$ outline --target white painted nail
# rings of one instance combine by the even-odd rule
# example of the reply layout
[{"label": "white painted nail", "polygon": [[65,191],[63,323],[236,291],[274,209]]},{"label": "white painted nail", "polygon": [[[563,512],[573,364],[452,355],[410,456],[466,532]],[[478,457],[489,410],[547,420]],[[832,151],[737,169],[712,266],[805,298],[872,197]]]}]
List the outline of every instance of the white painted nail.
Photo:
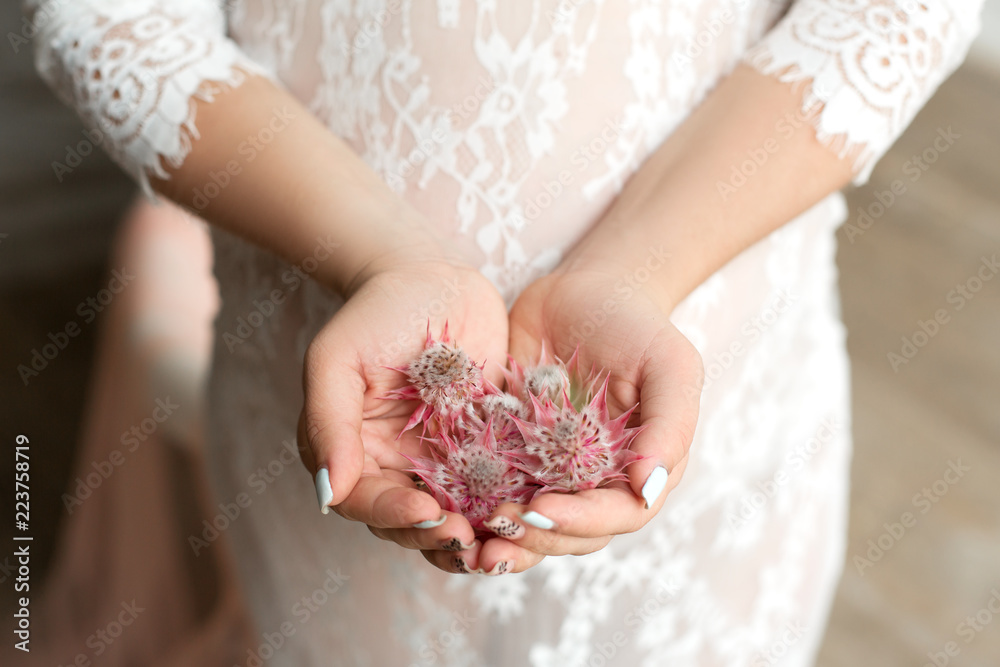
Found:
[{"label": "white painted nail", "polygon": [[534,511],[530,511],[525,513],[520,514],[520,518],[526,523],[537,528],[548,530],[554,528],[556,524],[550,519]]},{"label": "white painted nail", "polygon": [[642,488],[642,493],[645,503],[645,508],[648,509],[653,506],[665,488],[668,478],[667,470],[662,466],[658,466],[652,472],[647,479]]},{"label": "white painted nail", "polygon": [[413,528],[424,529],[428,529],[436,527],[442,525],[446,521],[447,517],[446,515],[441,515],[440,519],[432,520],[427,520],[417,523],[413,524]]},{"label": "white painted nail", "polygon": [[328,469],[324,468],[320,468],[316,474],[315,479],[315,484],[318,501],[320,509],[323,514],[328,514],[330,511],[329,503],[333,500],[333,494]]}]

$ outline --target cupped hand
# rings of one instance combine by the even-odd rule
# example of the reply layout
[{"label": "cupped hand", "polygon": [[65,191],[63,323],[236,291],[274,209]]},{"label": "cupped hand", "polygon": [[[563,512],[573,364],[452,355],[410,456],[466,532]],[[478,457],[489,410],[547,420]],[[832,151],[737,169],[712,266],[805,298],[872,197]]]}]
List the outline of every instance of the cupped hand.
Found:
[{"label": "cupped hand", "polygon": [[397,258],[384,258],[379,267],[369,267],[370,276],[362,279],[344,304],[311,342],[304,361],[304,405],[299,419],[298,440],[303,462],[315,480],[320,506],[327,513],[329,507],[347,519],[364,522],[376,536],[415,549],[441,552],[436,564],[454,573],[458,562],[476,567],[477,544],[471,524],[459,514],[444,512],[431,495],[418,489],[410,476],[402,471],[412,465],[403,455],[422,455],[417,428],[397,438],[416,406],[413,402],[383,399],[392,390],[403,387],[407,378],[394,367],[404,367],[423,350],[428,321],[432,335],[439,336],[447,322],[450,337],[459,341],[473,360],[487,360],[485,375],[494,382],[502,382],[500,368],[506,358],[508,339],[507,309],[499,293],[479,272],[454,260]]},{"label": "cupped hand", "polygon": [[610,373],[608,403],[612,419],[638,403],[629,424],[643,427],[630,447],[645,458],[627,467],[628,482],[572,494],[548,493],[537,495],[528,506],[509,504],[499,507],[490,523],[501,537],[486,539],[478,553],[477,563],[484,571],[500,567],[519,572],[539,562],[545,555],[586,554],[605,547],[614,535],[636,531],[654,516],[683,475],[698,416],[703,367],[698,350],[668,321],[669,309],[640,278],[651,278],[647,269],[611,263],[603,266],[558,270],[527,287],[510,313],[510,354],[521,364],[537,364],[542,348],[567,361],[578,347],[581,371],[593,368]]}]

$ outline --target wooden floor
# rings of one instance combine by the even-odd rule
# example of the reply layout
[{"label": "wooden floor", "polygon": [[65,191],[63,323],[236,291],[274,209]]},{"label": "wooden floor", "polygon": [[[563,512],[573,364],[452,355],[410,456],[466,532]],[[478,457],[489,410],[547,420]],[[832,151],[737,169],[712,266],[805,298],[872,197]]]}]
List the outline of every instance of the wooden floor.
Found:
[{"label": "wooden floor", "polygon": [[[851,216],[840,234],[841,287],[853,369],[855,454],[848,560],[819,662],[823,667],[890,666],[917,667],[933,663],[927,653],[939,653],[936,664],[1000,666],[1000,613],[990,612],[987,603],[1000,611],[1000,274],[1000,263],[982,272],[994,280],[977,282],[983,258],[1000,260],[1000,83],[972,69],[963,69],[947,82],[877,168],[868,184],[848,194]],[[875,214],[896,179],[906,190],[877,217],[859,219],[859,207]],[[929,150],[926,157],[935,161],[924,171],[907,162]],[[935,157],[934,140],[952,130],[952,145],[942,139]],[[911,527],[897,526],[905,512],[912,514]],[[941,309],[943,325],[925,324]],[[903,336],[923,347],[907,348],[903,355]],[[968,299],[955,289],[967,283]],[[966,472],[945,474],[952,464]]]}]

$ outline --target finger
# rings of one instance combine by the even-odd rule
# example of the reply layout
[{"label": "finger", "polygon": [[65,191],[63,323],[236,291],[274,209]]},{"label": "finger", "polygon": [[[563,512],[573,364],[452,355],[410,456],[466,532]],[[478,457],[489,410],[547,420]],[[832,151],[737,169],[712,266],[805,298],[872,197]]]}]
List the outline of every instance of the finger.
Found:
[{"label": "finger", "polygon": [[[513,504],[501,506],[486,526],[497,534],[513,541],[524,547],[550,555],[556,555],[555,548],[573,546],[573,550],[565,553],[584,552],[591,545],[586,540],[634,532],[646,525],[656,514],[666,499],[670,490],[679,482],[688,461],[686,456],[677,465],[668,482],[667,489],[650,511],[645,509],[643,499],[635,494],[629,486],[623,483],[571,494],[559,493],[547,493],[536,495],[528,505],[522,509]],[[554,547],[545,541],[550,533],[561,536],[566,540],[584,537],[582,542],[560,542]],[[525,515],[539,527],[534,527],[524,519]]]},{"label": "finger", "polygon": [[[642,501],[635,498],[631,490],[624,486],[617,489],[599,489],[618,501],[628,514],[628,521],[622,522],[616,516],[591,512],[593,501],[577,500],[580,495],[595,493],[588,491],[572,494],[548,493],[537,496],[526,506],[509,503],[500,506],[483,527],[504,538],[532,551],[550,556],[581,556],[603,548],[610,537],[633,530],[633,526],[641,526]],[[554,502],[542,502],[549,495]],[[600,544],[593,540],[604,540]]]},{"label": "finger", "polygon": [[673,486],[671,476],[679,476],[678,465],[687,454],[693,439],[699,411],[703,369],[700,356],[688,340],[672,329],[675,334],[650,346],[642,358],[639,384],[640,394],[640,422],[643,429],[631,443],[629,448],[645,458],[629,466],[627,471],[631,487],[638,497],[643,498],[646,507],[651,508],[661,500],[665,491]]},{"label": "finger", "polygon": [[431,522],[427,528],[377,528],[368,526],[372,533],[381,539],[392,541],[405,548],[423,550],[439,550],[451,552],[465,551],[471,548],[475,540],[475,533],[468,521],[458,513],[444,512],[445,519],[444,523]]},{"label": "finger", "polygon": [[305,402],[299,426],[299,440],[304,442],[311,455],[303,458],[315,479],[318,501],[322,509],[343,502],[357,482],[364,466],[364,448],[361,436],[363,405],[366,385],[356,361],[349,356],[354,348],[346,341],[339,341],[335,335],[321,333],[309,347],[305,359],[303,375]]},{"label": "finger", "polygon": [[534,552],[508,540],[497,538],[492,538],[484,541],[478,560],[480,572],[492,576],[510,573],[523,572],[538,564],[545,558],[545,554]]},{"label": "finger", "polygon": [[398,481],[382,475],[370,457],[365,465],[376,470],[362,475],[345,500],[332,508],[336,513],[350,520],[359,521],[376,528],[413,528],[416,524],[431,525],[438,521],[444,513],[432,496],[415,488],[405,486]]},{"label": "finger", "polygon": [[446,572],[460,574],[474,574],[479,573],[479,553],[482,547],[482,541],[475,540],[471,548],[466,550],[455,552],[436,550],[422,551],[421,553],[428,562]]}]

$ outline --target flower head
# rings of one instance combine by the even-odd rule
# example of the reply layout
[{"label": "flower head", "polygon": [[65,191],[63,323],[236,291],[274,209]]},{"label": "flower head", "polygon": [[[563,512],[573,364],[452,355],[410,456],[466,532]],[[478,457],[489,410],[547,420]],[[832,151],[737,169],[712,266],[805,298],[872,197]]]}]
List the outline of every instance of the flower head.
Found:
[{"label": "flower head", "polygon": [[509,359],[506,392],[484,378],[481,369],[460,347],[449,340],[446,326],[440,340],[432,339],[429,328],[421,356],[397,371],[406,374],[407,386],[388,393],[387,398],[420,401],[403,431],[423,423],[422,441],[428,446],[426,456],[410,458],[414,472],[445,510],[463,514],[477,530],[503,502],[527,504],[536,493],[553,490],[570,492],[590,489],[626,478],[624,468],[641,458],[628,447],[640,429],[625,427],[636,406],[612,421],[607,407],[608,377],[598,386],[598,374],[593,369],[586,375],[581,374],[576,351],[567,363],[549,356],[543,347],[538,365],[526,368]]},{"label": "flower head", "polygon": [[445,427],[453,427],[456,421],[473,413],[475,402],[483,397],[484,380],[481,367],[476,365],[461,348],[450,341],[446,324],[440,340],[435,340],[431,337],[429,324],[424,348],[419,357],[404,367],[393,369],[406,374],[408,381],[407,387],[389,392],[387,398],[406,400],[418,400],[422,403],[413,414],[405,427],[404,432],[420,423],[426,424],[432,420]]},{"label": "flower head", "polygon": [[642,458],[627,448],[639,430],[625,426],[635,407],[615,419],[609,419],[606,397],[609,382],[607,378],[591,402],[578,411],[568,399],[560,405],[550,400],[532,397],[533,421],[515,420],[524,440],[523,452],[516,455],[519,466],[548,489],[568,491],[588,490],[612,481],[628,479],[623,471],[625,467]]},{"label": "flower head", "polygon": [[557,403],[569,402],[578,410],[591,401],[593,397],[597,376],[593,369],[585,376],[581,371],[579,365],[579,349],[576,350],[567,362],[550,356],[543,346],[538,363],[534,367],[524,368],[511,357],[508,358],[510,369],[504,371],[509,389],[512,393],[527,403],[531,395]]},{"label": "flower head", "polygon": [[477,432],[466,433],[463,440],[456,441],[446,433],[439,434],[438,443],[444,447],[434,459],[411,459],[414,465],[412,471],[418,475],[445,510],[462,513],[474,528],[479,528],[498,506],[506,502],[527,503],[538,488],[523,471],[514,466],[507,455],[498,449],[491,422]]}]

